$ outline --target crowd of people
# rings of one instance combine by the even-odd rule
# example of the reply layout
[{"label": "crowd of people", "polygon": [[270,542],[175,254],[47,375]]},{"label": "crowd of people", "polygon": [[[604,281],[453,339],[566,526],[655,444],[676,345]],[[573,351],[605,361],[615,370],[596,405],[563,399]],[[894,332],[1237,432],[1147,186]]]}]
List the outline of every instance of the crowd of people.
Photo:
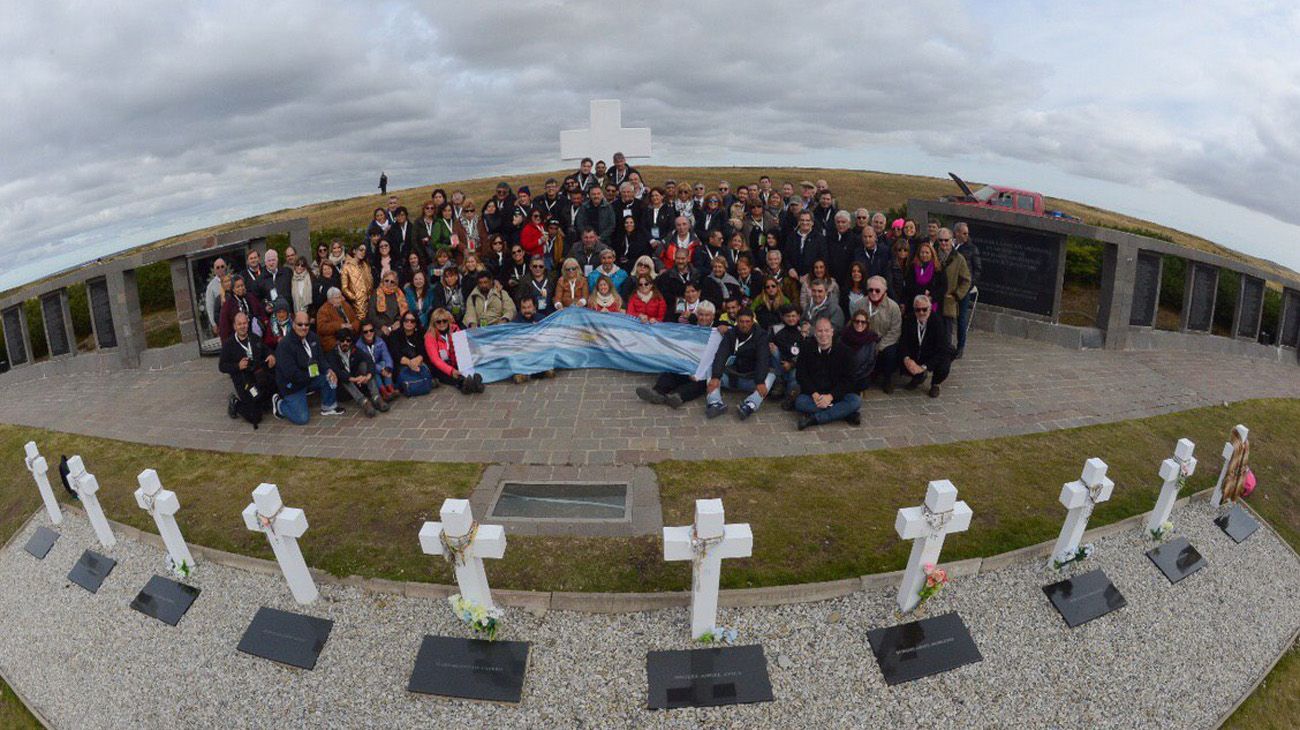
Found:
[{"label": "crowd of people", "polygon": [[[945,229],[932,221],[923,233],[911,219],[889,220],[885,212],[843,208],[824,180],[777,185],[767,176],[738,187],[668,180],[652,187],[619,153],[611,166],[588,159],[563,180],[548,179],[540,192],[503,182],[480,204],[462,192],[437,189],[412,212],[394,195],[374,210],[363,240],[348,246],[338,239],[311,252],[250,251],[243,262],[216,261],[205,297],[210,327],[223,342],[219,369],[234,381],[227,412],[257,425],[265,411],[300,425],[309,421],[308,392],[321,393],[321,416],[340,415],[339,396],[344,394],[370,417],[386,411],[397,396],[419,397],[444,384],[467,394],[483,392],[482,378],[460,372],[451,338],[459,329],[535,321],[572,306],[628,315],[646,323],[669,322],[717,328],[723,336],[707,380],[667,372],[636,392],[642,400],[675,408],[703,396],[708,419],[726,413],[722,390],[744,392],[736,417],[747,419],[771,396],[799,414],[798,429],[840,420],[858,424],[862,392],[874,384],[892,394],[898,375],[909,390],[928,384],[929,397],[937,397],[954,361],[962,357],[982,266],[965,222]],[[555,373],[515,374],[516,383]]]}]

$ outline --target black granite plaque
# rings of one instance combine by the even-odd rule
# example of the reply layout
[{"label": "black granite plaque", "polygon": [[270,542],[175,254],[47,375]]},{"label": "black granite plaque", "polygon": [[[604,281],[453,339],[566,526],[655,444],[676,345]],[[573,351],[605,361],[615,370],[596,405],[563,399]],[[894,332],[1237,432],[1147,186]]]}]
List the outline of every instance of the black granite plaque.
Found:
[{"label": "black granite plaque", "polygon": [[1073,628],[1125,606],[1127,601],[1100,568],[1047,586],[1042,589],[1053,605],[1061,614],[1069,627]]},{"label": "black granite plaque", "polygon": [[11,366],[17,366],[27,362],[27,352],[22,330],[22,314],[18,307],[12,307],[3,312],[3,322],[6,347],[9,362]]},{"label": "black granite plaque", "polygon": [[159,576],[153,576],[147,584],[130,604],[131,608],[172,626],[176,626],[200,593],[200,589]]},{"label": "black granite plaque", "polygon": [[957,612],[951,612],[936,617],[869,631],[868,640],[886,683],[894,685],[952,670],[961,666],[982,661],[982,657],[967,628]]},{"label": "black granite plaque", "polygon": [[1188,265],[1194,267],[1192,279],[1192,290],[1187,321],[1187,329],[1194,331],[1209,331],[1212,325],[1214,304],[1216,295],[1218,271],[1215,267],[1197,264],[1189,262]]},{"label": "black granite plaque", "polygon": [[59,533],[42,526],[38,528],[26,544],[24,549],[30,554],[38,559],[44,559],[56,541],[59,537]]},{"label": "black granite plaque", "polygon": [[110,299],[106,279],[100,278],[88,281],[86,285],[88,299],[98,347],[102,349],[116,347],[116,336]]},{"label": "black granite plaque", "polygon": [[1284,293],[1284,315],[1281,325],[1281,345],[1295,347],[1300,344],[1300,293],[1287,289]]},{"label": "black granite plaque", "polygon": [[237,647],[239,651],[290,666],[309,670],[314,668],[332,629],[333,621],[270,608],[262,607],[257,612]]},{"label": "black granite plaque", "polygon": [[1240,337],[1253,339],[1257,337],[1264,292],[1264,280],[1242,274],[1240,286],[1240,311],[1238,317],[1238,327],[1236,335]]},{"label": "black granite plaque", "polygon": [[1132,299],[1130,325],[1148,327],[1154,325],[1161,280],[1162,258],[1160,254],[1146,251],[1139,251],[1136,261],[1136,268]]},{"label": "black granite plaque", "polygon": [[116,561],[90,550],[86,550],[68,575],[68,579],[92,593],[96,593],[108,575],[116,565]]},{"label": "black granite plaque", "polygon": [[1058,285],[1058,273],[1062,251],[1063,237],[976,221],[968,221],[971,237],[979,252],[983,267],[979,284],[980,302],[1050,317],[1053,313]]},{"label": "black granite plaque", "polygon": [[761,645],[649,652],[646,659],[649,709],[667,709],[742,704],[773,701],[773,696],[765,657]]},{"label": "black granite plaque", "polygon": [[1201,555],[1189,542],[1186,538],[1180,537],[1163,544],[1147,552],[1147,557],[1155,564],[1171,583],[1176,583],[1205,567],[1207,563]]},{"label": "black granite plaque", "polygon": [[1258,522],[1237,503],[1232,508],[1227,514],[1213,520],[1222,530],[1238,544],[1250,537],[1259,527]]},{"label": "black granite plaque", "polygon": [[518,704],[521,700],[531,645],[527,642],[493,641],[426,635],[422,641],[408,685],[408,691],[419,693],[467,699]]},{"label": "black granite plaque", "polygon": [[58,292],[41,298],[41,305],[47,337],[47,342],[51,356],[67,355],[70,350],[69,334],[65,325],[62,302],[62,297]]}]

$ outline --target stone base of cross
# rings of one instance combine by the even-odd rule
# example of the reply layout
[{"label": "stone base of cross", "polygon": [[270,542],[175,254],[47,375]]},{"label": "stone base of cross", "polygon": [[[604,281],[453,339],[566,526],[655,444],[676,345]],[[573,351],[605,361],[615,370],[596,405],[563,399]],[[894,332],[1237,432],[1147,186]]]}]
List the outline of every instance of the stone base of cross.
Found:
[{"label": "stone base of cross", "polygon": [[30,441],[25,444],[25,462],[36,483],[44,505],[51,522],[56,525],[62,524],[63,519],[61,510],[50,484],[48,477],[48,465],[44,457],[40,455],[37,446],[34,441]]},{"label": "stone base of cross", "polygon": [[319,592],[310,574],[297,541],[309,527],[303,509],[285,507],[275,484],[263,483],[253,491],[253,501],[241,513],[248,530],[265,533],[295,601],[301,604],[310,604],[319,597]]},{"label": "stone base of cross", "polygon": [[117,543],[97,496],[99,486],[95,476],[87,472],[80,455],[74,455],[68,459],[69,474],[68,479],[69,484],[77,494],[100,543],[106,548],[111,548]]},{"label": "stone base of cross", "polygon": [[909,559],[900,584],[897,601],[900,611],[906,613],[914,609],[920,600],[920,592],[926,581],[925,566],[931,564],[937,566],[946,534],[968,530],[973,514],[966,502],[957,500],[958,491],[949,480],[937,480],[929,483],[923,506],[898,509],[895,526],[897,533],[901,539],[914,541]]},{"label": "stone base of cross", "polygon": [[752,554],[753,534],[749,524],[725,524],[724,508],[721,499],[704,499],[696,501],[694,525],[663,528],[664,552],[665,560],[692,560],[691,633],[693,640],[715,631],[720,579],[721,561],[726,558],[748,557]]},{"label": "stone base of cross", "polygon": [[1090,516],[1096,504],[1106,501],[1110,498],[1114,485],[1113,481],[1105,476],[1109,466],[1103,461],[1096,457],[1088,459],[1085,463],[1080,480],[1064,484],[1059,500],[1068,510],[1066,519],[1048,561],[1049,568],[1059,557],[1076,554]]},{"label": "stone base of cross", "polygon": [[178,499],[174,492],[164,489],[155,470],[147,468],[138,475],[139,488],[133,493],[139,507],[149,513],[154,519],[172,562],[178,569],[184,565],[188,571],[194,568],[195,562],[179,528],[175,517],[180,507]]},{"label": "stone base of cross", "polygon": [[418,535],[423,553],[441,556],[453,565],[460,594],[465,599],[488,610],[495,608],[486,575],[483,559],[501,559],[507,546],[503,527],[496,525],[480,525],[474,521],[470,504],[465,499],[446,499],[440,510],[441,522],[425,522]]},{"label": "stone base of cross", "polygon": [[1158,472],[1163,482],[1156,505],[1149,516],[1146,526],[1147,532],[1151,533],[1161,528],[1169,519],[1173,506],[1177,499],[1183,477],[1190,477],[1195,471],[1198,462],[1193,455],[1195,444],[1188,439],[1184,438],[1177,441],[1174,457],[1163,461]]},{"label": "stone base of cross", "polygon": [[[1231,440],[1225,443],[1222,453],[1223,465],[1214,489],[1210,498],[1210,505],[1215,508],[1219,507],[1223,500],[1223,484],[1230,464],[1237,448]],[[1238,440],[1243,445],[1247,443],[1250,432],[1246,426],[1239,424],[1233,428]]]}]

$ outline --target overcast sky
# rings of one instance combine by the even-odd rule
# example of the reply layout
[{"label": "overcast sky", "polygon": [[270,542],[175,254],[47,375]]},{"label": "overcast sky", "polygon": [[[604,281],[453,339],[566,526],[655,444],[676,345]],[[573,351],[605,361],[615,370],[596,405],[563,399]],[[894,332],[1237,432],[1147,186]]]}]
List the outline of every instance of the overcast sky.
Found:
[{"label": "overcast sky", "polygon": [[1300,5],[1280,2],[809,2],[660,3],[570,2],[177,2],[70,3],[59,0],[6,0],[0,35],[0,207],[0,289],[124,248],[233,218],[372,190],[382,168],[395,186],[559,167],[558,130],[585,127],[590,98],[622,98],[624,125],[652,127],[655,164],[768,164],[833,166],[937,175],[953,169],[970,179],[1014,185],[1140,215],[1300,269],[1300,52]]}]

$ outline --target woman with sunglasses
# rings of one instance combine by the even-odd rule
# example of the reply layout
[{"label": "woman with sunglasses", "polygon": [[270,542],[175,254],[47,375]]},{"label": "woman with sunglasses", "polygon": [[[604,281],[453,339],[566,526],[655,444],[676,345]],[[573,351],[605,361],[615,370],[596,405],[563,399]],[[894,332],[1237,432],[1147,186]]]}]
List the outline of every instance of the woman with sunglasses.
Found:
[{"label": "woman with sunglasses", "polygon": [[383,275],[380,285],[373,294],[368,310],[369,314],[367,318],[379,331],[381,336],[387,336],[399,328],[401,318],[408,310],[405,294],[398,287],[397,273],[391,271]]},{"label": "woman with sunglasses", "polygon": [[440,308],[433,311],[432,324],[424,338],[425,350],[429,353],[434,377],[440,382],[455,386],[464,394],[482,393],[484,389],[481,375],[466,377],[457,368],[457,359],[452,337],[459,329],[449,311]]},{"label": "woman with sunglasses", "polygon": [[375,365],[374,374],[381,398],[389,403],[397,397],[397,391],[394,381],[394,363],[385,340],[377,335],[376,328],[372,324],[366,323],[361,326],[361,335],[356,344],[356,348],[367,355]]},{"label": "woman with sunglasses", "polygon": [[320,266],[321,262],[327,259],[329,255],[329,245],[325,243],[321,243],[316,247],[315,256],[310,267],[313,278],[319,276],[320,272]]},{"label": "woman with sunglasses", "polygon": [[852,354],[853,374],[850,390],[857,392],[863,391],[868,387],[870,373],[874,367],[879,336],[870,329],[869,315],[863,311],[858,311],[852,315],[839,335],[839,339]]},{"label": "woman with sunglasses", "polygon": [[414,397],[428,394],[439,383],[433,379],[429,355],[425,347],[425,336],[419,327],[418,318],[414,313],[408,312],[401,318],[401,327],[388,337],[388,349],[397,364],[394,379],[400,392],[407,397]]},{"label": "woman with sunglasses", "polygon": [[536,256],[545,256],[546,252],[542,242],[546,235],[546,230],[543,220],[542,210],[534,209],[528,213],[528,218],[520,233],[520,243],[529,257]]},{"label": "woman with sunglasses", "polygon": [[900,239],[893,243],[891,251],[892,256],[888,273],[888,296],[906,310],[907,307],[904,302],[905,290],[907,283],[907,275],[908,261],[910,257],[910,247],[907,241]]},{"label": "woman with sunglasses", "polygon": [[556,284],[555,307],[556,311],[568,307],[583,307],[587,306],[588,290],[587,280],[582,274],[581,266],[575,258],[566,258],[561,267],[561,275]]},{"label": "woman with sunglasses", "polygon": [[780,281],[774,278],[769,277],[764,281],[760,294],[754,298],[751,308],[754,312],[758,324],[765,329],[769,329],[781,321],[780,309],[786,305],[797,308],[783,292]]},{"label": "woman with sunglasses", "polygon": [[634,292],[627,299],[626,312],[643,323],[660,322],[664,321],[667,311],[666,301],[655,286],[653,278],[647,274],[642,274],[636,279]]},{"label": "woman with sunglasses", "polygon": [[341,272],[342,291],[344,295],[353,306],[359,316],[364,318],[368,310],[371,293],[374,286],[374,280],[371,267],[367,261],[367,253],[365,244],[357,244],[352,251],[352,256],[345,260]]},{"label": "woman with sunglasses", "polygon": [[516,292],[522,283],[529,278],[530,272],[528,258],[522,247],[516,244],[509,247],[509,256],[504,267],[497,272],[497,278],[508,291]]}]

